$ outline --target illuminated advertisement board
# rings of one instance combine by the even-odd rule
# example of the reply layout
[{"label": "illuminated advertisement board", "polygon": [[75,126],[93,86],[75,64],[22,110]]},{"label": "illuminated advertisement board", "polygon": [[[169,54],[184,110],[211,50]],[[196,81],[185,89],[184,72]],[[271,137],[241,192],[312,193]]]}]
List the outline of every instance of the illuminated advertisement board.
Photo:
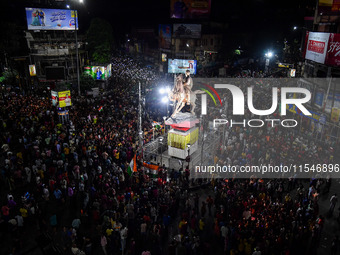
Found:
[{"label": "illuminated advertisement board", "polygon": [[54,91],[51,91],[52,104],[53,106],[57,106],[58,104],[58,100],[59,102],[58,97],[58,92]]},{"label": "illuminated advertisement board", "polygon": [[171,18],[182,19],[205,19],[209,18],[211,9],[211,0],[171,0],[170,3],[170,16]]},{"label": "illuminated advertisement board", "polygon": [[72,105],[71,100],[71,95],[70,90],[66,90],[68,91],[64,91],[58,92],[59,102],[59,107],[63,107],[70,106]]},{"label": "illuminated advertisement board", "polygon": [[111,73],[112,65],[110,64],[107,66],[85,66],[84,69],[84,73],[90,76],[95,80],[105,80],[110,77],[112,76],[112,71]]},{"label": "illuminated advertisement board", "polygon": [[73,10],[63,9],[54,9],[32,8],[26,8],[26,14],[27,24],[28,30],[75,30],[75,22],[78,30],[78,25],[77,12]]},{"label": "illuminated advertisement board", "polygon": [[330,33],[313,32],[309,32],[308,43],[307,41],[306,49],[306,53],[305,58],[319,63],[324,64],[327,52],[328,42]]},{"label": "illuminated advertisement board", "polygon": [[197,65],[197,61],[195,60],[177,59],[169,59],[168,62],[168,73],[185,73],[186,70],[190,70],[191,75],[192,74],[196,74]]},{"label": "illuminated advertisement board", "polygon": [[159,26],[159,44],[160,48],[166,49],[170,49],[171,45],[171,36],[172,32],[171,25],[167,25],[161,24]]},{"label": "illuminated advertisement board", "polygon": [[36,69],[35,65],[29,65],[29,70],[30,76],[36,76]]},{"label": "illuminated advertisement board", "polygon": [[318,3],[318,11],[319,15],[339,15],[340,7],[340,1],[338,0],[319,0]]}]

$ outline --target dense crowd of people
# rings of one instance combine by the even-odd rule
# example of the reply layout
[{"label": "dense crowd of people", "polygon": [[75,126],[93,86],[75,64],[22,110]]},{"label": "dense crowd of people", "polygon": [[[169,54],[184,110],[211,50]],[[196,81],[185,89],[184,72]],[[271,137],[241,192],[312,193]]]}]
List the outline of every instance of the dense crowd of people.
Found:
[{"label": "dense crowd of people", "polygon": [[154,81],[158,79],[156,73],[151,66],[147,66],[143,63],[129,56],[124,54],[120,54],[120,55],[112,57],[111,61],[112,63],[112,75],[115,79],[117,81],[121,83],[136,84],[140,81],[145,82],[150,82]]},{"label": "dense crowd of people", "polygon": [[[212,180],[205,195],[201,196],[200,191],[189,191],[189,170],[170,169],[160,166],[157,178],[152,178],[141,166],[141,155],[137,153],[139,147],[138,124],[138,93],[133,85],[140,77],[133,76],[140,72],[149,77],[154,77],[127,57],[113,58],[113,71],[121,80],[110,85],[104,96],[92,99],[73,96],[68,122],[60,123],[58,117],[58,109],[52,106],[50,96],[37,94],[26,96],[2,92],[0,101],[1,131],[0,189],[1,193],[1,231],[8,234],[2,238],[8,243],[3,248],[6,254],[20,254],[24,248],[20,240],[34,228],[38,234],[49,233],[63,254],[170,254],[253,254],[302,254],[306,251],[315,252],[323,229],[324,217],[319,213],[318,196],[324,186],[329,192],[330,180],[312,179],[307,183],[292,176],[288,179],[265,180],[252,178]],[[231,164],[239,166],[249,164],[271,163],[275,165],[292,161],[326,163],[333,163],[337,160],[338,146],[332,149],[316,142],[301,142],[293,131],[288,131],[279,127],[264,127],[260,129],[247,129],[228,126],[224,131],[224,140],[220,139],[219,150],[213,160],[223,165]],[[148,143],[155,135],[153,120],[161,120],[162,113],[158,108],[149,110],[143,117],[144,143]],[[231,98],[224,94],[225,112],[230,115]],[[130,164],[137,154],[138,172],[131,172]],[[330,214],[334,211],[338,199],[332,195]],[[164,132],[160,128],[156,133],[156,137]],[[238,84],[244,89],[246,85]]]}]

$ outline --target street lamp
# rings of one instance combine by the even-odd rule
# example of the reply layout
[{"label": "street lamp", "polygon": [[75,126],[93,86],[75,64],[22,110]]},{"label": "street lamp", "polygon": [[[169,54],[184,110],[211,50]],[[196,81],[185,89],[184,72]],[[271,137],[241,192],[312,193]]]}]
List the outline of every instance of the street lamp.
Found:
[{"label": "street lamp", "polygon": [[[159,89],[159,93],[162,94],[168,94],[170,91],[170,87],[168,86],[164,87],[163,87]],[[166,104],[166,113],[168,117],[168,106],[169,100],[167,96],[164,96],[161,100],[162,103]]]},{"label": "street lamp", "polygon": [[269,69],[270,58],[274,57],[273,56],[273,52],[269,51],[266,53],[265,54],[266,59],[265,68],[265,72],[268,73]]},{"label": "street lamp", "polygon": [[188,158],[187,156],[188,160],[188,166],[190,169],[190,150],[191,144],[189,143],[187,144],[188,152]]},{"label": "street lamp", "polygon": [[170,91],[170,87],[168,86],[164,87],[162,87],[159,89],[159,93],[162,94],[168,94]]},{"label": "street lamp", "polygon": [[274,54],[270,51],[268,51],[265,55],[266,58],[271,58],[273,55]]}]

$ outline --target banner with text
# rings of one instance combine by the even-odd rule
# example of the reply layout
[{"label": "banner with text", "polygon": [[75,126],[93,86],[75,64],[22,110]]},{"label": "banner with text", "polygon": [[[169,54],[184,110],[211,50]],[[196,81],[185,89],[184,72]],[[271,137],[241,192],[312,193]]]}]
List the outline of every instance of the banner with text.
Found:
[{"label": "banner with text", "polygon": [[168,62],[168,73],[185,73],[186,70],[190,70],[191,75],[192,74],[196,74],[196,70],[197,62],[196,60],[176,59],[169,59]]},{"label": "banner with text", "polygon": [[32,8],[26,8],[26,14],[27,24],[28,30],[75,30],[75,24],[78,30],[77,11],[65,9],[54,9]]},{"label": "banner with text", "polygon": [[319,63],[324,64],[325,62],[329,37],[330,34],[328,33],[313,32],[309,32],[308,42],[307,42],[305,58]]},{"label": "banner with text", "polygon": [[72,105],[71,100],[71,95],[70,90],[66,90],[68,91],[64,91],[58,92],[59,102],[59,107],[63,107],[70,106]]}]

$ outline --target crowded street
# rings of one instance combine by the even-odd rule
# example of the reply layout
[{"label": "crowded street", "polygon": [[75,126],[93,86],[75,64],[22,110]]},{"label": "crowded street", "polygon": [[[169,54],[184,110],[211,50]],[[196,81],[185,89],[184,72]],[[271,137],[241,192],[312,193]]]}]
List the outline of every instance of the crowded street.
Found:
[{"label": "crowded street", "polygon": [[91,0],[30,0],[26,3],[16,0],[4,3],[1,13],[4,18],[0,23],[3,33],[0,46],[0,254],[9,255],[268,255],[340,255],[340,80],[340,21],[340,5],[335,1],[292,1],[278,4],[268,0],[231,2],[216,0],[121,1]]}]

